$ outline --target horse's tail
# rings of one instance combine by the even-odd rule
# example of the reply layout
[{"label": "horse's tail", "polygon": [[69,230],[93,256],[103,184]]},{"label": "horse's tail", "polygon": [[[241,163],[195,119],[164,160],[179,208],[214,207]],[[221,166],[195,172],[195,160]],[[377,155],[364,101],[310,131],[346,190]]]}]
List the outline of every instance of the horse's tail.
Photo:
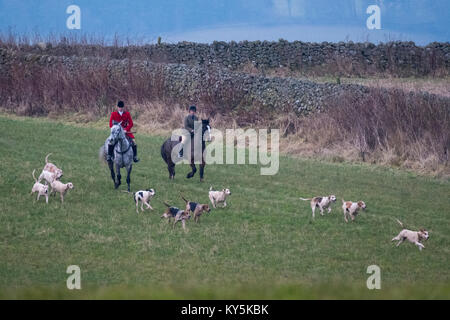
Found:
[{"label": "horse's tail", "polygon": [[49,153],[45,158],[45,162],[47,165],[48,161],[48,157],[53,153]]},{"label": "horse's tail", "polygon": [[98,155],[100,163],[101,162],[106,162],[106,152],[105,147],[104,145],[100,147]]}]

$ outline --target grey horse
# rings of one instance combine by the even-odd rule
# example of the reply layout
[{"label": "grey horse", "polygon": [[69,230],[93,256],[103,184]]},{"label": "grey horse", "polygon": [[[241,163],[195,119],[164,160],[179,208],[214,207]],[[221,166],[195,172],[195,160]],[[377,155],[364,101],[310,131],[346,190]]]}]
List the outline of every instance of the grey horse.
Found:
[{"label": "grey horse", "polygon": [[[120,169],[125,167],[127,171],[127,178],[128,192],[130,192],[130,177],[132,169],[133,159],[133,151],[131,147],[131,144],[128,140],[120,123],[115,122],[111,129],[111,135],[106,140],[104,144],[100,149],[99,154],[102,159],[106,161],[106,157],[109,143],[115,144],[114,153],[114,157],[113,161],[107,163],[110,169],[111,177],[114,182],[116,190],[121,184],[121,178]],[[116,169],[117,175],[117,181],[116,176],[114,169],[114,164]]]}]

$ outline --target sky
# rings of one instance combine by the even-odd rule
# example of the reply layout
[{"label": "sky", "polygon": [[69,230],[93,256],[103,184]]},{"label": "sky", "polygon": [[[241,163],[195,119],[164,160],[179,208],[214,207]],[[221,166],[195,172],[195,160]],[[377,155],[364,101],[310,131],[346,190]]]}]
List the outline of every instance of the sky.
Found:
[{"label": "sky", "polygon": [[[360,41],[383,42],[397,40],[414,41],[421,46],[435,41],[446,42],[450,41],[450,0],[444,0],[130,0],[0,0],[0,32],[5,33],[11,31],[17,34],[39,34],[44,37],[51,34],[91,35],[111,39],[117,34],[121,39],[127,38],[134,42],[155,42],[159,35],[164,42],[186,41],[208,43],[213,41],[272,40],[284,39],[317,42]],[[370,5],[376,5],[380,8],[381,29],[368,30],[366,22],[370,15],[365,12]],[[69,5],[77,5],[80,9],[80,29],[69,30],[65,24],[70,15],[65,11]]]}]

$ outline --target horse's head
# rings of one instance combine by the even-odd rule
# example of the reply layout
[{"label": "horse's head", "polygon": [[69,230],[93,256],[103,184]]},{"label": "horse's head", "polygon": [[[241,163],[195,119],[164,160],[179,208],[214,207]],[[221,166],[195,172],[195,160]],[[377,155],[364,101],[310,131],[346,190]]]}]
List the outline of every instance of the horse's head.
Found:
[{"label": "horse's head", "polygon": [[211,133],[210,120],[209,118],[207,119],[202,119],[202,135],[204,138],[204,140],[210,142],[211,140]]},{"label": "horse's head", "polygon": [[111,140],[114,144],[115,143],[120,139],[123,138],[124,134],[123,129],[120,122],[113,121],[113,125],[111,128]]}]

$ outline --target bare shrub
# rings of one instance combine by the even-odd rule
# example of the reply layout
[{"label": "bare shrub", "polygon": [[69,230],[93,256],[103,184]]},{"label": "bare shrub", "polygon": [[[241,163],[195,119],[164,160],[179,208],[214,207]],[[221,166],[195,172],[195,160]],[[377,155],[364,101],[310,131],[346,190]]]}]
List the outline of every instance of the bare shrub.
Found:
[{"label": "bare shrub", "polygon": [[314,114],[308,118],[304,118],[296,135],[302,137],[304,142],[312,144],[316,150],[333,149],[339,154],[352,154],[349,149],[356,150],[360,160],[402,166],[411,162],[420,163],[422,169],[436,170],[436,164],[448,167],[448,151],[450,144],[450,107],[448,99],[443,99],[437,96],[408,93],[397,89],[391,90],[377,89],[370,89],[370,94],[358,98],[348,92],[327,102],[326,112]]}]

